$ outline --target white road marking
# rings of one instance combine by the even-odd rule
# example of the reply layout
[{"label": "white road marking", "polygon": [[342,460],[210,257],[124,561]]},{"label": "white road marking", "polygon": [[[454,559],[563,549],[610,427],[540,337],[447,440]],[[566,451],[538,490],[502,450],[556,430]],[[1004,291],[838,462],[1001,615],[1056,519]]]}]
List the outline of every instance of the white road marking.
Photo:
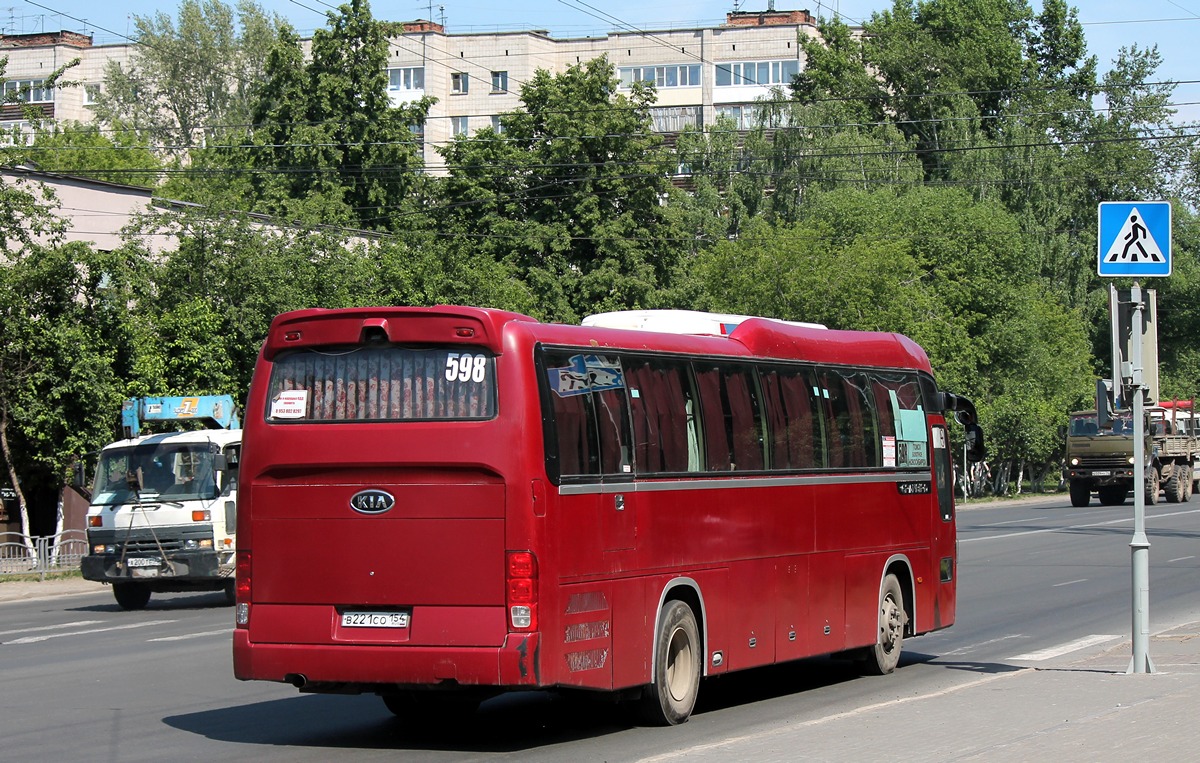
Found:
[{"label": "white road marking", "polygon": [[1188,556],[1180,557],[1168,560],[1168,563],[1172,563],[1194,559],[1197,557],[1194,555],[1190,555]]},{"label": "white road marking", "polygon": [[3,643],[10,644],[21,644],[36,643],[55,638],[83,635],[120,630],[125,630],[174,623],[178,620],[156,620],[138,623],[68,632],[26,637]]},{"label": "white road marking", "polygon": [[1051,587],[1061,587],[1075,584],[1085,582],[1088,580],[1086,579],[1079,579],[1075,580],[1055,584]]},{"label": "white road marking", "polygon": [[219,630],[194,633],[175,636],[148,639],[147,642],[164,642],[179,641],[210,636],[227,634],[233,632],[233,627]]},{"label": "white road marking", "polygon": [[1027,637],[1021,634],[1012,634],[996,638],[973,644],[963,646],[951,651],[941,653],[945,656],[954,656],[967,653],[979,648],[987,646],[1004,641],[1014,639],[1022,639]]},{"label": "white road marking", "polygon": [[79,627],[97,624],[104,621],[86,620],[59,624],[55,625],[34,627],[19,629],[0,631],[0,636],[10,635],[22,633],[30,633],[64,629],[65,628]]},{"label": "white road marking", "polygon": [[1051,659],[1078,650],[1121,638],[1117,635],[1105,635],[1097,634],[1075,640],[1071,642],[1008,658],[1013,661],[1041,661]]},{"label": "white road marking", "polygon": [[[1134,522],[1133,516],[1120,519],[1101,522],[1041,529],[971,538],[959,538],[958,543],[968,543],[980,541],[1004,539],[1040,534],[1069,531],[1088,528],[1108,526]],[[1156,514],[1146,519],[1155,519],[1195,514],[1200,513],[1200,509],[1194,510],[1160,514]]]},{"label": "white road marking", "polygon": [[732,737],[710,743],[692,746],[642,759],[638,763],[660,763],[681,758],[686,759],[717,749],[734,746],[744,743],[792,733],[799,727],[815,726],[880,710],[943,696],[1026,673],[1033,669],[1029,668],[1020,668],[1010,672],[987,676],[938,691],[925,694],[888,700],[817,718],[797,724],[790,724],[779,726],[759,732]]}]

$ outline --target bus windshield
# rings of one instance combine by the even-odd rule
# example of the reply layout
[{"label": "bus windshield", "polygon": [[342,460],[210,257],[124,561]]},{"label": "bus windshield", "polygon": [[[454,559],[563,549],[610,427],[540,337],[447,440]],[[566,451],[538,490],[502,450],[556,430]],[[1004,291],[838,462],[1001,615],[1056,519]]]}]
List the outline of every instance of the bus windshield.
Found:
[{"label": "bus windshield", "polygon": [[137,446],[107,450],[100,455],[93,488],[93,505],[114,505],[161,497],[176,501],[194,499],[213,500],[219,495],[212,456],[208,443],[147,443]]}]

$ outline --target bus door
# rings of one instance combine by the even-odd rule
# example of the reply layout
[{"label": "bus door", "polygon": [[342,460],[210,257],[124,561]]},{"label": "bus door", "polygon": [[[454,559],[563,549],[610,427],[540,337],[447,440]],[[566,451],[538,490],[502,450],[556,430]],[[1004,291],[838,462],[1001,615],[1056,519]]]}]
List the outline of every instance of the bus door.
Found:
[{"label": "bus door", "polygon": [[934,628],[946,627],[954,622],[955,614],[957,565],[953,486],[954,477],[950,454],[949,440],[946,426],[938,424],[931,427],[931,438],[934,476],[937,500],[937,514],[932,517],[932,557],[939,577],[938,592],[934,605]]}]

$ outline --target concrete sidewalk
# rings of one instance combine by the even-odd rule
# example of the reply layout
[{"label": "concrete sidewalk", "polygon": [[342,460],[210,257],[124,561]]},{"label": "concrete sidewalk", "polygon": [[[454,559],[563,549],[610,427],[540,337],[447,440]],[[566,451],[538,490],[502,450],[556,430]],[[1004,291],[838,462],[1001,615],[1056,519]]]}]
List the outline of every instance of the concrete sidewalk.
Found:
[{"label": "concrete sidewalk", "polygon": [[0,578],[0,604],[13,601],[42,599],[70,595],[111,591],[109,587],[103,584],[76,577],[43,580],[19,580]]}]

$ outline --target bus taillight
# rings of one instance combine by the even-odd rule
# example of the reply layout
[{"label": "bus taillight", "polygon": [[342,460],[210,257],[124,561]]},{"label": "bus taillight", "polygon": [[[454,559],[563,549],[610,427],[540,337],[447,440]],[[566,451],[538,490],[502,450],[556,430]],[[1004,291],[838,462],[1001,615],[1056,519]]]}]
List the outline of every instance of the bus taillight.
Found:
[{"label": "bus taillight", "polygon": [[506,603],[510,618],[510,629],[516,631],[531,631],[537,629],[537,561],[531,551],[509,551],[506,557]]},{"label": "bus taillight", "polygon": [[251,552],[247,550],[239,550],[236,554],[235,603],[235,619],[237,627],[246,628],[249,622],[250,606],[252,588],[251,583]]}]

